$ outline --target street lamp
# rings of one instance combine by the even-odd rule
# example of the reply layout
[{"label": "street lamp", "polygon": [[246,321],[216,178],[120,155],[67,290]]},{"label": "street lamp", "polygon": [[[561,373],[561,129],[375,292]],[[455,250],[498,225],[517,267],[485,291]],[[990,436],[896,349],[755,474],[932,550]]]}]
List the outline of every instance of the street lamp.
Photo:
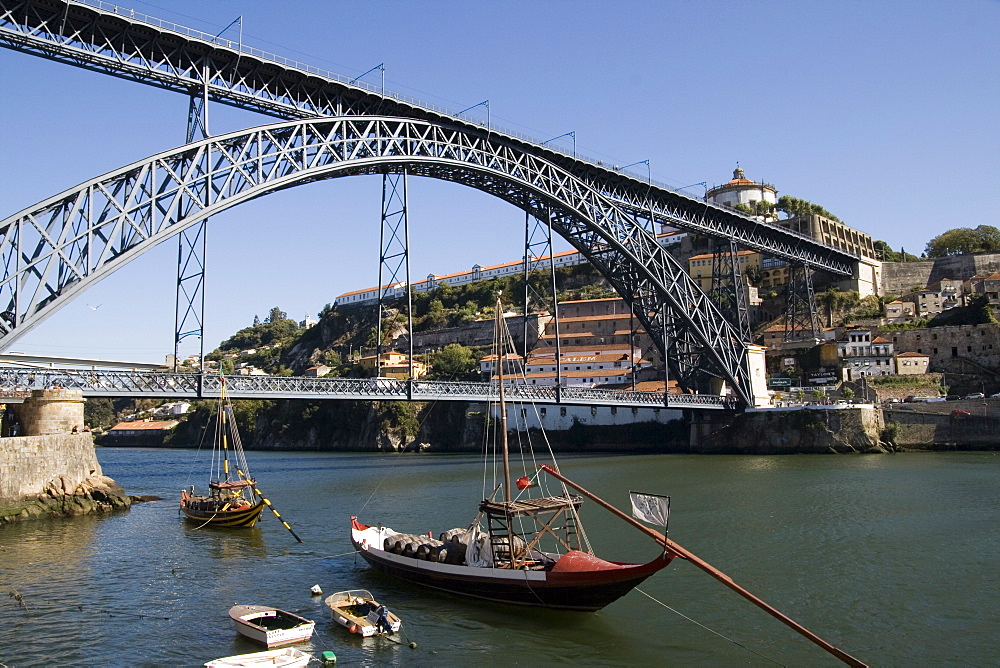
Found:
[{"label": "street lamp", "polygon": [[471,110],[477,107],[485,106],[487,113],[487,122],[486,126],[489,131],[490,127],[490,101],[491,100],[487,99],[479,103],[473,105],[457,113],[456,116],[460,116],[466,112]]},{"label": "street lamp", "polygon": [[576,139],[576,135],[575,131],[571,131],[545,141],[541,142],[541,145],[544,146],[549,143],[558,139],[568,136],[572,138],[573,142],[573,157],[575,158],[577,154]]}]

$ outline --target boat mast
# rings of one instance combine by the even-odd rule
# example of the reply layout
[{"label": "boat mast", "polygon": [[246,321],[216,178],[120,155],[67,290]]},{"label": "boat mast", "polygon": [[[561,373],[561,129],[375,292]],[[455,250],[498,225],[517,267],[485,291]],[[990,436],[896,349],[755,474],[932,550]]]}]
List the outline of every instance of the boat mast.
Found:
[{"label": "boat mast", "polygon": [[504,351],[503,344],[503,336],[501,331],[503,323],[501,296],[502,292],[498,292],[495,310],[495,335],[499,385],[499,400],[501,427],[501,437],[504,477],[503,485],[505,502],[509,504],[511,500],[510,484],[510,473],[507,430],[507,418],[505,402],[505,394],[503,372]]},{"label": "boat mast", "polygon": [[226,405],[225,378],[220,374],[221,383],[219,409],[220,413],[220,423],[221,445],[223,460],[224,481],[228,482],[230,479],[228,453],[228,443],[226,433],[227,421],[226,412]]}]

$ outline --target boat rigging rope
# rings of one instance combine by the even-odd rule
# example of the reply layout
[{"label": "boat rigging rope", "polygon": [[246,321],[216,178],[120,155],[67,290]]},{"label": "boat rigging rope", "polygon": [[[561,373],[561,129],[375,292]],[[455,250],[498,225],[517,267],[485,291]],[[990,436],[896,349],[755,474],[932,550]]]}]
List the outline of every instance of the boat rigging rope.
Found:
[{"label": "boat rigging rope", "polygon": [[724,635],[693,619],[664,603],[636,586],[635,590],[673,613],[723,639],[761,658],[780,666],[785,665],[752,649],[735,640]]}]

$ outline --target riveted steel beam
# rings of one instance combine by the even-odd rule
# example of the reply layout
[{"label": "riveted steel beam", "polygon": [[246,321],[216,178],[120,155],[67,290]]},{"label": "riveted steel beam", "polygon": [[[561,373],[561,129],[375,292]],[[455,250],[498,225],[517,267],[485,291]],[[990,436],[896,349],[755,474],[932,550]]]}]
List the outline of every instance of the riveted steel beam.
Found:
[{"label": "riveted steel beam", "polygon": [[327,178],[359,174],[407,173],[452,181],[493,194],[537,216],[549,215],[554,230],[585,255],[626,299],[653,339],[673,348],[677,379],[690,390],[700,389],[705,374],[726,379],[743,401],[751,401],[745,344],[713,304],[643,224],[592,184],[490,132],[468,132],[464,127],[411,119],[349,116],[278,123],[198,141],[127,166],[52,197],[0,221],[0,258],[8,259],[9,273],[0,280],[0,294],[9,298],[0,327],[0,347],[7,347],[90,285],[170,237],[216,213],[272,191]]},{"label": "riveted steel beam", "polygon": [[[98,7],[65,0],[0,0],[0,46],[188,95],[191,90],[206,90],[207,99],[285,119],[355,115],[384,115],[444,122],[472,131],[483,126],[468,115],[421,102],[363,82],[257,50],[229,40],[109,5]],[[843,276],[851,276],[857,257],[770,223],[760,222],[656,183],[582,157],[512,131],[494,127],[489,128],[522,154],[535,154],[585,182],[605,198],[615,201],[624,213],[718,239],[735,241],[741,246]]]}]

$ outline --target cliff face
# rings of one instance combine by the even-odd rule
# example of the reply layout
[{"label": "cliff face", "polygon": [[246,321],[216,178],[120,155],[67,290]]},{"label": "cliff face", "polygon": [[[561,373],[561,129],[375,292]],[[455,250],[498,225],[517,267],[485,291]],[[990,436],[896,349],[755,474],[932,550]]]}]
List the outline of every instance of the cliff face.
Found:
[{"label": "cliff face", "polygon": [[750,412],[738,415],[732,423],[702,437],[700,443],[693,446],[691,451],[706,454],[768,454],[885,453],[890,449],[879,441],[883,426],[881,409],[859,407],[846,409],[808,409],[789,411],[768,411]]}]

